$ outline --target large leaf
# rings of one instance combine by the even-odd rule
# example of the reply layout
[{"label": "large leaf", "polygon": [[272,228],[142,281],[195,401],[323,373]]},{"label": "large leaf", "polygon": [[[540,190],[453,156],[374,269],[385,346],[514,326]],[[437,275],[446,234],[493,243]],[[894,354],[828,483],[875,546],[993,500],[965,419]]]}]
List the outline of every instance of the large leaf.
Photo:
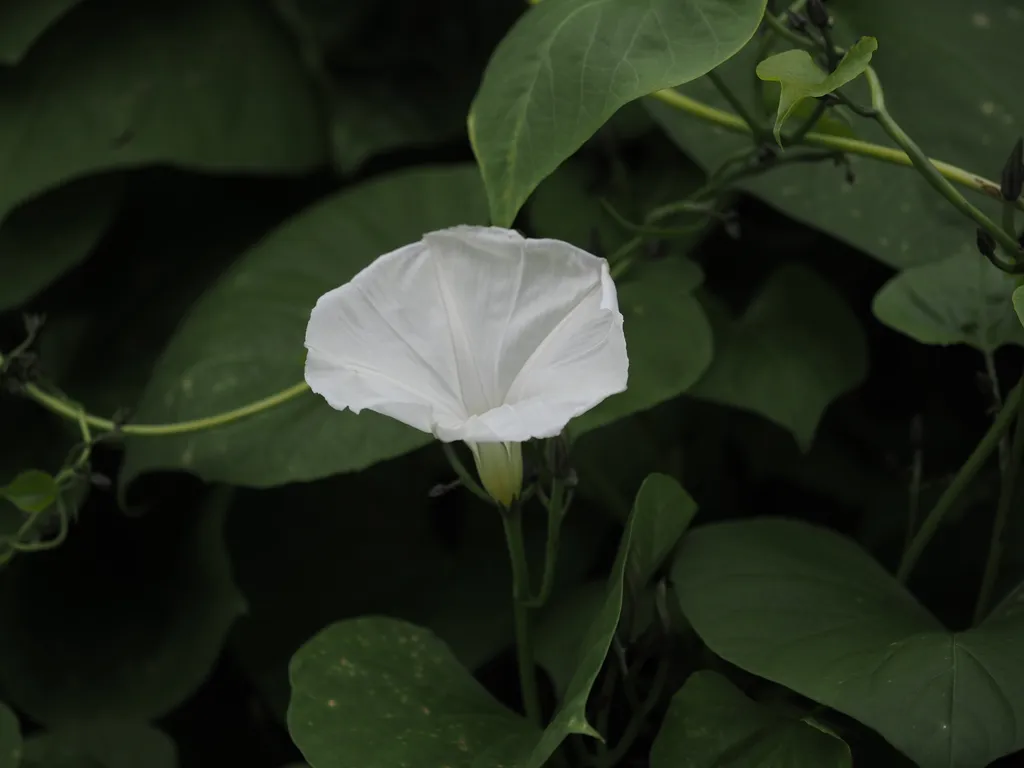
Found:
[{"label": "large leaf", "polygon": [[663,474],[650,474],[640,488],[634,503],[636,510],[634,514],[644,521],[644,525],[636,529],[633,536],[628,560],[627,581],[632,591],[636,593],[652,578],[668,557],[692,522],[697,512],[697,504],[675,479]]},{"label": "large leaf", "polygon": [[0,229],[0,310],[10,309],[29,299],[87,256],[105,232],[117,214],[121,200],[122,180],[117,175],[102,175],[71,183],[21,205],[13,210]]},{"label": "large leaf", "polygon": [[887,325],[924,344],[945,345],[963,343],[989,354],[1005,344],[1024,345],[1024,329],[1014,310],[1012,296],[1015,286],[1015,280],[991,264],[971,246],[965,246],[961,251],[942,261],[910,268],[891,279],[875,296],[873,310],[876,317]]},{"label": "large leaf", "polygon": [[[320,295],[346,282],[377,256],[419,239],[424,232],[464,223],[481,223],[486,218],[478,172],[471,166],[421,168],[389,175],[329,198],[293,218],[240,258],[194,307],[159,361],[135,415],[139,422],[168,422],[209,416],[253,402],[303,381],[304,335],[310,311]],[[122,480],[126,483],[142,472],[157,469],[185,469],[209,480],[262,488],[360,469],[428,443],[430,437],[384,416],[333,411],[322,399],[307,392],[289,402],[229,426],[179,436],[129,439]]]},{"label": "large leaf", "polygon": [[30,0],[5,2],[0,8],[0,64],[10,65],[17,64],[39,37],[55,22],[82,0]]},{"label": "large leaf", "polygon": [[523,203],[539,183],[588,139],[623,105],[646,94],[698,78],[730,57],[751,38],[764,12],[765,0],[545,0],[527,11],[495,50],[469,114],[470,139],[483,174],[494,225],[510,226]]},{"label": "large leaf", "polygon": [[329,113],[332,154],[336,168],[349,173],[373,155],[408,147],[420,147],[464,137],[466,113],[489,55],[523,7],[522,0],[448,0],[444,3],[402,0],[384,4],[366,0],[276,0],[276,4],[286,22],[298,37],[306,60],[322,92]]},{"label": "large leaf", "polygon": [[163,164],[225,172],[301,172],[325,161],[326,143],[312,91],[288,37],[259,4],[229,0],[193,0],[138,3],[127,0],[93,0],[76,9],[38,45],[19,67],[0,73],[0,111],[6,116],[0,128],[0,220],[17,204],[70,179],[108,168]]},{"label": "large leaf", "polygon": [[214,492],[206,503],[151,510],[147,517],[113,523],[100,519],[96,508],[86,507],[72,537],[57,550],[16,559],[0,575],[0,612],[4,617],[4,632],[0,634],[0,687],[9,701],[37,721],[49,725],[71,725],[109,718],[148,719],[163,715],[182,702],[202,683],[219,655],[226,633],[245,605],[232,580],[221,535],[229,493]]},{"label": "large leaf", "polygon": [[386,758],[387,765],[426,760],[458,768],[498,768],[502,766],[541,768],[569,734],[598,735],[586,719],[586,702],[605,660],[619,621],[625,588],[625,574],[634,534],[654,525],[650,507],[637,507],[627,523],[600,605],[578,647],[575,668],[558,711],[543,733],[494,702],[459,664],[449,649],[432,634],[406,623],[388,619],[358,619],[333,625],[309,641],[293,658],[291,672],[293,694],[288,717],[290,733],[308,761],[317,768],[336,768]]},{"label": "large leaf", "polygon": [[740,318],[718,323],[717,353],[710,369],[691,391],[692,396],[760,414],[790,431],[802,449],[809,449],[822,414],[833,400],[856,387],[867,374],[867,346],[858,320],[835,289],[813,273],[799,266],[782,266],[770,278]]},{"label": "large leaf", "polygon": [[86,727],[71,727],[40,733],[26,740],[22,768],[175,768],[178,764],[176,747],[173,741],[163,733],[145,724],[126,720],[91,723]]},{"label": "large leaf", "polygon": [[793,521],[764,519],[720,524],[697,529],[685,539],[673,567],[673,581],[684,613],[710,649],[732,663],[842,712],[871,727],[924,768],[981,768],[999,757],[1024,748],[1024,658],[1019,651],[1024,641],[1024,586],[1009,596],[976,628],[956,633],[948,631],[899,583],[854,542],[828,530]]},{"label": "large leaf", "polygon": [[832,72],[827,72],[819,67],[808,52],[803,50],[792,50],[777,54],[757,64],[756,73],[761,80],[779,82],[780,92],[774,135],[781,145],[781,131],[784,124],[797,107],[806,99],[822,97],[832,93],[847,84],[865,71],[877,46],[877,40],[866,36],[852,46]]},{"label": "large leaf", "polygon": [[18,768],[21,764],[22,742],[18,719],[10,709],[0,701],[0,768]]},{"label": "large leaf", "polygon": [[650,768],[823,768],[852,768],[852,758],[849,748],[841,739],[806,721],[754,702],[726,678],[712,671],[699,671],[692,674],[673,698],[651,750]]},{"label": "large leaf", "polygon": [[[928,154],[989,178],[996,178],[1024,123],[1024,106],[1018,97],[1016,52],[1024,21],[1020,8],[1002,0],[976,0],[968,8],[956,3],[935,3],[928,0],[905,0],[897,5],[885,0],[829,3],[829,11],[836,20],[835,38],[840,45],[849,45],[863,35],[874,35],[884,53],[871,62],[885,88],[887,105],[897,120]],[[974,240],[974,226],[929,187],[915,170],[853,156],[854,185],[845,184],[842,171],[829,163],[780,167],[760,178],[741,181],[741,186],[790,216],[819,228],[897,268],[944,259]],[[713,167],[750,142],[750,138],[728,132],[652,99],[647,106],[678,143],[707,169]],[[750,73],[757,64],[756,41],[718,70],[748,104],[753,104]],[[711,83],[703,79],[681,88],[686,94],[726,110],[731,109]],[[872,121],[857,118],[854,125],[860,138],[892,147],[892,143]],[[856,82],[850,86],[860,102],[867,102]],[[984,197],[974,201],[985,207]]]}]

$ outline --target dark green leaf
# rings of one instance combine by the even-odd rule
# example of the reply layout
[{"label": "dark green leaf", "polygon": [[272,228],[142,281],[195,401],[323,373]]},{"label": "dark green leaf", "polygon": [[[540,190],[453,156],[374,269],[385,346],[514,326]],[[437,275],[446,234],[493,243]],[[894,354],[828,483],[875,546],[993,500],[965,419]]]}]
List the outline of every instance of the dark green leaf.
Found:
[{"label": "dark green leaf", "polygon": [[0,701],[0,768],[17,768],[21,765],[22,743],[19,721],[13,712]]},{"label": "dark green leaf", "polygon": [[372,156],[407,147],[421,147],[466,136],[465,116],[489,55],[522,8],[522,0],[449,0],[442,4],[417,0],[395,0],[387,5],[365,0],[276,0],[280,12],[302,44],[304,55],[322,92],[330,117],[330,130],[334,164],[341,172],[350,173]]},{"label": "dark green leaf", "polygon": [[806,50],[792,50],[774,55],[758,63],[756,73],[761,80],[778,82],[781,86],[774,132],[777,141],[781,144],[781,131],[784,124],[799,104],[809,98],[820,98],[837,90],[861,75],[868,67],[873,53],[877,48],[877,41],[871,37],[864,37],[849,49],[834,71],[830,73],[820,68]]},{"label": "dark green leaf", "polygon": [[121,201],[122,181],[119,176],[105,175],[74,182],[21,205],[11,212],[0,228],[0,310],[10,309],[24,303],[68,270],[86,258],[115,218]]},{"label": "dark green leaf", "polygon": [[645,480],[638,493],[635,502],[636,512],[646,523],[637,529],[632,539],[627,576],[628,585],[635,592],[643,588],[665,561],[690,525],[697,512],[697,504],[674,478],[662,474],[652,474]]},{"label": "dark green leaf", "polygon": [[673,582],[685,615],[710,649],[731,663],[853,717],[876,731],[924,768],[982,768],[994,760],[1024,747],[1024,657],[1018,651],[1024,641],[1024,585],[1004,600],[978,627],[964,632],[950,633],[900,584],[855,543],[831,531],[794,521],[763,519],[706,526],[688,534],[673,567]]},{"label": "dark green leaf", "polygon": [[1002,272],[968,246],[953,256],[940,262],[909,268],[890,280],[875,297],[873,307],[874,315],[888,326],[922,343],[942,345],[965,343],[983,352],[992,352],[1006,344],[1024,345],[1024,329],[1013,308],[1012,296],[1015,286],[1014,278]]},{"label": "dark green leaf", "polygon": [[502,765],[520,765],[515,759],[525,745],[537,741],[541,733],[521,717],[501,706],[458,662],[444,643],[427,631],[401,621],[384,618],[360,618],[334,624],[318,634],[298,651],[291,664],[292,698],[288,713],[289,732],[307,760],[318,768],[339,768],[375,764],[393,766],[426,764],[458,768],[497,768]]},{"label": "dark green leaf", "polygon": [[28,514],[37,514],[44,511],[53,504],[57,497],[59,489],[53,476],[48,473],[38,470],[30,469],[22,472],[18,475],[6,486],[0,489],[0,496],[5,498],[21,511]]},{"label": "dark green leaf", "polygon": [[691,391],[692,396],[760,414],[790,431],[803,450],[809,449],[822,414],[833,400],[858,386],[867,374],[867,350],[864,335],[856,316],[848,309],[842,296],[825,281],[800,266],[783,266],[773,274],[741,317],[732,322],[722,322],[716,344],[718,351],[710,369]]},{"label": "dark green leaf", "polygon": [[[140,422],[169,422],[206,417],[262,399],[303,381],[305,328],[313,305],[322,294],[346,282],[379,255],[419,239],[426,232],[463,223],[481,223],[485,217],[479,173],[471,166],[417,168],[383,177],[329,198],[290,220],[245,255],[198,301],[159,361],[134,418]],[[289,402],[228,426],[179,436],[128,440],[122,481],[126,484],[143,472],[158,469],[184,469],[209,480],[259,488],[360,469],[428,443],[431,437],[381,415],[333,411],[322,399],[307,392]]]},{"label": "dark green leaf", "polygon": [[582,641],[606,599],[607,589],[604,581],[593,581],[579,586],[552,601],[544,610],[536,624],[534,642],[537,663],[548,673],[559,700],[564,697],[577,667],[580,647]]},{"label": "dark green leaf", "polygon": [[1012,298],[1012,303],[1019,321],[1024,326],[1024,287],[1018,287],[1013,291]]},{"label": "dark green leaf", "polygon": [[752,36],[764,13],[765,0],[545,0],[525,13],[494,52],[469,115],[469,133],[488,192],[492,223],[510,227],[523,203],[540,182],[581,146],[623,105],[648,93],[698,78],[738,51]]},{"label": "dark green leaf", "polygon": [[18,63],[30,48],[43,33],[81,0],[30,0],[28,1],[8,1],[0,6],[0,64],[11,65]]},{"label": "dark green leaf", "polygon": [[165,714],[186,699],[204,680],[219,655],[225,635],[245,605],[232,580],[221,533],[230,492],[213,492],[207,503],[153,509],[143,519],[105,520],[92,506],[86,509],[67,542],[56,550],[15,559],[0,577],[0,612],[5,617],[4,632],[0,634],[0,686],[10,702],[38,722],[53,726],[112,718],[149,719]]},{"label": "dark green leaf", "polygon": [[[1017,49],[1024,26],[1024,10],[1003,0],[977,0],[969,5],[906,0],[897,8],[885,0],[829,3],[829,11],[836,20],[835,40],[845,46],[865,35],[875,36],[885,53],[871,63],[884,86],[888,107],[904,129],[929,155],[995,180],[1024,123],[1024,105],[1018,97]],[[898,269],[944,259],[974,240],[974,226],[941,197],[912,169],[890,165],[866,157],[850,156],[856,180],[852,186],[844,183],[844,171],[827,162],[778,168],[759,178],[742,181],[741,186],[783,212],[825,231]],[[663,104],[650,101],[648,107],[672,137],[705,168],[712,168],[751,141]],[[753,43],[718,70],[748,104],[752,103],[750,74],[757,61],[757,42]],[[729,107],[710,82],[703,79],[681,88],[688,95],[728,111]],[[892,143],[873,121],[856,117],[857,137],[892,148]],[[868,100],[860,81],[850,84],[851,95],[864,105]],[[987,199],[966,193],[975,203],[987,208]]]},{"label": "dark green leaf", "polygon": [[173,741],[163,733],[145,724],[128,721],[101,721],[84,726],[65,728],[39,734],[25,741],[23,768],[176,768],[178,764],[176,747]]},{"label": "dark green leaf", "polygon": [[313,93],[287,35],[258,4],[220,0],[196,0],[137,3],[126,0],[95,0],[83,4],[41,41],[19,68],[0,73],[0,110],[6,116],[0,136],[0,154],[6,159],[0,171],[0,220],[18,204],[71,179],[105,169],[161,164],[224,172],[303,172],[325,161],[326,143]]},{"label": "dark green leaf", "polygon": [[841,739],[811,723],[754,702],[726,678],[714,672],[705,670],[693,673],[673,698],[651,750],[650,768],[798,768],[852,768],[852,758],[849,748]]}]

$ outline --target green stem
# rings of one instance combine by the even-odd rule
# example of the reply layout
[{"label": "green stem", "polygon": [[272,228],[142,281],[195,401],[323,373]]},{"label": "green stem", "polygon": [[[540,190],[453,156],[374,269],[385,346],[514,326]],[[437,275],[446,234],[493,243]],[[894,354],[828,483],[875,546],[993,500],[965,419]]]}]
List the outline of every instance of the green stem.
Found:
[{"label": "green stem", "polygon": [[484,488],[478,483],[459,458],[452,444],[445,442],[441,442],[442,449],[450,465],[455,472],[462,486],[489,505],[495,505],[494,501]]},{"label": "green stem", "polygon": [[876,112],[875,119],[895,143],[905,151],[914,166],[931,186],[943,196],[958,210],[992,235],[1016,259],[1021,250],[1016,240],[1000,226],[979,209],[969,202],[947,179],[892,117],[887,110],[881,83],[875,73],[870,67],[864,72],[870,88],[872,107]]},{"label": "green stem", "polygon": [[828,108],[828,103],[824,100],[818,100],[813,111],[801,125],[790,135],[784,138],[787,146],[801,143],[807,135],[824,115]]},{"label": "green stem", "polygon": [[528,607],[533,608],[544,607],[550,598],[553,588],[560,544],[561,528],[568,508],[567,499],[563,483],[557,479],[552,482],[551,494],[547,504],[547,536],[544,567],[540,589],[536,596],[530,598],[527,602]]},{"label": "green stem", "polygon": [[[1019,398],[1016,409],[1016,422],[1009,459],[1006,466],[992,530],[989,548],[981,585],[974,612],[974,624],[979,623],[988,611],[992,595],[998,576],[1003,550],[1003,536],[1015,495],[1017,477],[1024,459],[1024,398]],[[1024,378],[1017,389],[1024,387]]]},{"label": "green stem", "polygon": [[939,528],[945,517],[997,447],[1000,440],[1018,416],[1018,410],[1021,406],[1023,384],[1019,383],[1011,392],[985,435],[968,458],[925,519],[911,541],[904,554],[897,572],[898,581],[905,583],[927,545]]},{"label": "green stem", "polygon": [[[914,162],[906,152],[873,143],[851,138],[811,131],[803,139],[803,144],[869,158],[890,164],[906,167],[914,167]],[[689,97],[673,89],[664,89],[651,95],[666,104],[702,120],[735,132],[750,133],[749,128],[742,118],[734,114]],[[938,160],[929,160],[931,164],[941,176],[956,184],[997,200],[1002,200],[999,184],[958,167]],[[1015,202],[1018,208],[1024,211],[1024,198]]]},{"label": "green stem", "polygon": [[519,505],[515,504],[511,510],[503,510],[501,515],[511,564],[513,579],[513,602],[517,664],[524,708],[529,719],[537,726],[542,726],[542,715],[536,677],[530,629],[530,620],[528,603],[530,594],[530,580],[522,527],[522,514]]},{"label": "green stem", "polygon": [[635,742],[648,722],[649,717],[661,699],[667,681],[670,664],[669,654],[665,653],[659,659],[654,678],[647,695],[641,707],[633,713],[614,749],[603,755],[597,762],[597,768],[611,768],[619,763],[623,759]]},{"label": "green stem", "polygon": [[746,107],[741,100],[714,69],[707,73],[708,78],[733,109],[748,126],[755,141],[760,141],[764,134],[764,127]]}]

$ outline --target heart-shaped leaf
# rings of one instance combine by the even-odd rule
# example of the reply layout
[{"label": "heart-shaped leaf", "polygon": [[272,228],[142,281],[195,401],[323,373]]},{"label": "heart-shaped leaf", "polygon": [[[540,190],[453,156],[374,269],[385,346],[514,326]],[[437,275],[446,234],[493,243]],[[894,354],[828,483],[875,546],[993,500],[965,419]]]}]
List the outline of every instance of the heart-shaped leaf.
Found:
[{"label": "heart-shaped leaf", "polygon": [[751,38],[762,18],[766,0],[545,0],[526,11],[495,50],[469,115],[469,135],[487,188],[492,224],[510,227],[523,203],[540,182],[582,145],[623,105],[644,95],[700,77],[734,54]]},{"label": "heart-shaped leaf", "polygon": [[1012,297],[1015,286],[1014,279],[991,264],[972,247],[964,249],[948,259],[904,270],[885,284],[873,301],[873,311],[876,317],[890,327],[924,344],[943,345],[963,343],[974,347],[984,353],[989,353],[1006,344],[1024,345],[1024,328],[1015,312]]},{"label": "heart-shaped leaf", "polygon": [[22,742],[19,721],[7,706],[0,702],[0,768],[18,768],[21,764]]},{"label": "heart-shaped leaf", "polygon": [[683,611],[707,646],[727,661],[846,714],[873,728],[923,768],[980,768],[1024,746],[1024,584],[1008,597],[978,626],[965,632],[949,632],[899,583],[855,543],[829,530],[786,519],[757,519],[706,526],[692,531],[682,544],[673,567],[673,580]]},{"label": "heart-shaped leaf", "polygon": [[852,768],[852,758],[849,747],[839,738],[810,722],[757,703],[749,698],[726,678],[712,671],[704,670],[693,673],[673,698],[651,750],[650,768],[788,768]]},{"label": "heart-shaped leaf", "polygon": [[25,514],[37,514],[43,512],[53,504],[59,492],[59,488],[53,476],[40,470],[30,469],[22,472],[13,479],[6,487],[0,488],[0,496],[6,499]]},{"label": "heart-shaped leaf", "polygon": [[0,110],[5,115],[0,136],[0,221],[18,204],[68,181],[100,170],[161,164],[223,172],[305,172],[325,162],[327,149],[319,108],[292,41],[261,4],[218,0],[136,2],[104,0],[83,3],[41,40],[21,65],[5,73],[0,86]]},{"label": "heart-shaped leaf", "polygon": [[798,105],[807,98],[819,98],[834,92],[859,76],[866,70],[877,47],[877,40],[872,37],[863,37],[848,50],[833,72],[829,73],[821,69],[808,52],[803,50],[792,50],[773,55],[758,64],[756,68],[757,75],[761,80],[779,82],[781,87],[774,133],[776,139],[781,146],[781,130],[787,119]]},{"label": "heart-shaped leaf", "polygon": [[689,393],[696,397],[760,414],[790,431],[803,451],[809,449],[823,412],[834,399],[858,386],[867,374],[867,346],[860,324],[841,296],[827,282],[800,266],[783,266],[772,275],[741,317],[731,322],[724,318],[718,324],[717,353],[710,369]]}]

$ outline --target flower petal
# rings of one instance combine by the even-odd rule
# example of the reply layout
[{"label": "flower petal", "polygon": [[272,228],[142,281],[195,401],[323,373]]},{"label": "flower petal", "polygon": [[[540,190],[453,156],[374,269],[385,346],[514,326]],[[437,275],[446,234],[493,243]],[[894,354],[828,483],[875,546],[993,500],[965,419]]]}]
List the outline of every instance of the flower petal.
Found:
[{"label": "flower petal", "polygon": [[606,262],[566,243],[552,240],[528,240],[512,230],[478,227],[458,227],[425,235],[422,241],[381,257],[344,286],[323,296],[314,309],[307,332],[307,381],[336,408],[373,409],[449,441],[502,442],[556,435],[571,418],[625,387],[628,366],[621,317]]}]

